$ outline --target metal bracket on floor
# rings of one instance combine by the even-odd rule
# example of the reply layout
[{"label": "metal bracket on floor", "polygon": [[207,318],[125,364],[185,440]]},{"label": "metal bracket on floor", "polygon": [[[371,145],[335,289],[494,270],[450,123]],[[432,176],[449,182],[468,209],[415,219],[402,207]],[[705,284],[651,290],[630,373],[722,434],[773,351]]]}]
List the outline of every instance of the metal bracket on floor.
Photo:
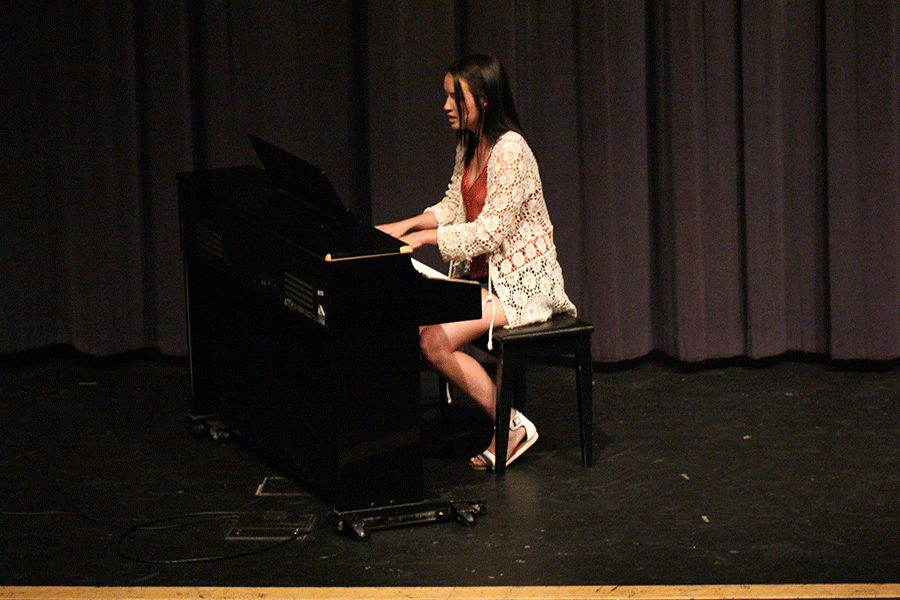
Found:
[{"label": "metal bracket on floor", "polygon": [[485,500],[449,500],[427,500],[422,502],[394,505],[349,511],[333,511],[338,531],[347,533],[359,541],[367,541],[372,530],[383,529],[454,520],[466,526],[472,526],[476,524],[475,518],[485,512]]}]

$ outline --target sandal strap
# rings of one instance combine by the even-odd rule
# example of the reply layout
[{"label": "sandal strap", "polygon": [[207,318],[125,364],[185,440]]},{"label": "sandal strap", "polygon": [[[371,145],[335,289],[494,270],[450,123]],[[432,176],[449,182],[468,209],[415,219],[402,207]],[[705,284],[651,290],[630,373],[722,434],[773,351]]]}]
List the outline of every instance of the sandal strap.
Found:
[{"label": "sandal strap", "polygon": [[522,421],[523,415],[517,411],[516,416],[512,417],[509,423],[509,430],[512,431],[519,428],[524,426],[523,419]]},{"label": "sandal strap", "polygon": [[487,470],[492,470],[496,464],[496,458],[494,454],[488,450],[485,450],[475,457],[478,458],[483,462]]}]

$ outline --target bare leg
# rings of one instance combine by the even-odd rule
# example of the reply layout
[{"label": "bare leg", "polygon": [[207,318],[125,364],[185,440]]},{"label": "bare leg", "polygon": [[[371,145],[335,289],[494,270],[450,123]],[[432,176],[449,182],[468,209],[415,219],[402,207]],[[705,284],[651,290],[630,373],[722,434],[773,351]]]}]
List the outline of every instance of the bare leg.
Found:
[{"label": "bare leg", "polygon": [[[456,386],[478,403],[493,420],[496,412],[496,388],[494,381],[477,360],[460,350],[464,345],[476,339],[488,331],[493,317],[495,328],[504,327],[508,322],[502,305],[496,298],[491,302],[485,303],[481,319],[426,326],[421,329],[420,340],[422,351],[427,360]],[[511,455],[525,436],[523,428],[510,432],[508,454]],[[496,440],[492,439],[488,451],[494,452]],[[487,297],[487,292],[483,290],[483,297]],[[510,419],[516,412],[511,411]],[[481,461],[477,457],[472,461]]]}]

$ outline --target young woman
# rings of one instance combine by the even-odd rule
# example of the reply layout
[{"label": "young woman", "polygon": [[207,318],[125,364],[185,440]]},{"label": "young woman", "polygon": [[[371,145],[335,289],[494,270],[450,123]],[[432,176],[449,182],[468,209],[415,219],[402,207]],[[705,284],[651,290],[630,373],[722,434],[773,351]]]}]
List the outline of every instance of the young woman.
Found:
[{"label": "young woman", "polygon": [[[537,162],[523,135],[514,106],[506,73],[497,59],[487,55],[469,55],[451,66],[444,80],[445,111],[458,141],[454,172],[443,200],[416,217],[378,227],[416,249],[426,244],[437,245],[443,258],[451,264],[451,276],[477,279],[484,285],[481,319],[427,326],[420,329],[421,350],[429,362],[495,419],[496,388],[492,379],[478,361],[459,349],[496,327],[512,327],[542,321],[559,312],[575,313],[575,308],[565,294],[562,272],[557,261],[552,227],[543,196]],[[538,439],[537,429],[524,415],[513,410],[510,415],[508,455],[503,458],[508,466]],[[487,450],[469,460],[474,469],[492,469],[496,462],[493,438]]]}]

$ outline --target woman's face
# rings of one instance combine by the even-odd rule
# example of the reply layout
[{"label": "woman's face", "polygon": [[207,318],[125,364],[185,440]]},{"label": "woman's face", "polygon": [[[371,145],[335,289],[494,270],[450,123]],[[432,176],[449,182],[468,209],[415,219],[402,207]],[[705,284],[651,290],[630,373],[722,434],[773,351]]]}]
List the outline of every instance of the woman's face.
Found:
[{"label": "woman's face", "polygon": [[460,78],[460,84],[463,94],[463,98],[458,100],[465,108],[466,122],[462,124],[457,105],[457,100],[453,75],[449,73],[445,76],[444,83],[444,89],[447,98],[443,107],[448,118],[451,127],[455,130],[468,129],[476,133],[475,128],[478,122],[478,112],[475,100],[465,79]]}]

